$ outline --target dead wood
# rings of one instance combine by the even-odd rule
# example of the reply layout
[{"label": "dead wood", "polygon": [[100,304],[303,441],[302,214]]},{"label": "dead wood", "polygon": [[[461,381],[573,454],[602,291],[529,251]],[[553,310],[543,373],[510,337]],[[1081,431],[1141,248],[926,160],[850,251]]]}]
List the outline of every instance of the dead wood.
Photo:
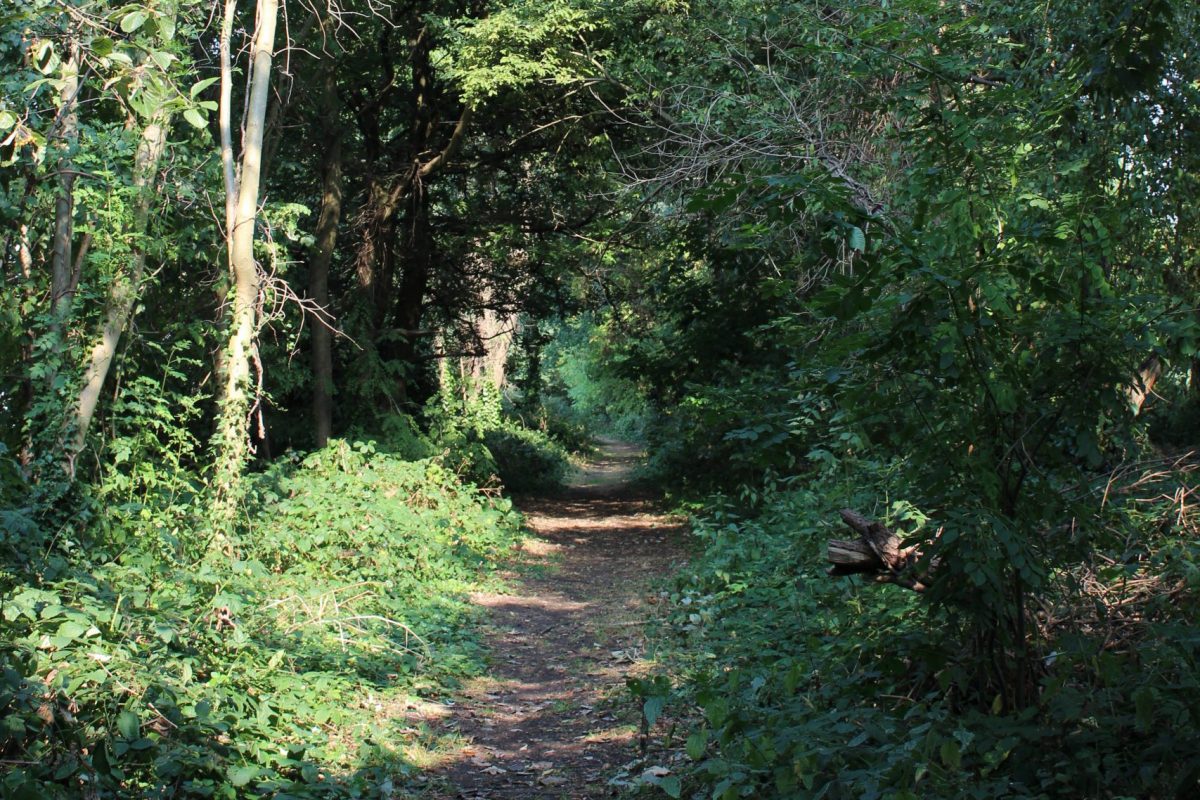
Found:
[{"label": "dead wood", "polygon": [[841,509],[840,515],[844,523],[857,533],[859,538],[854,540],[830,540],[827,545],[827,559],[832,565],[827,573],[834,577],[856,574],[872,575],[876,582],[894,583],[918,592],[925,591],[929,582],[929,576],[918,571],[917,564],[920,560],[920,554],[915,547],[903,547],[900,538],[881,523],[871,520],[851,509]]}]

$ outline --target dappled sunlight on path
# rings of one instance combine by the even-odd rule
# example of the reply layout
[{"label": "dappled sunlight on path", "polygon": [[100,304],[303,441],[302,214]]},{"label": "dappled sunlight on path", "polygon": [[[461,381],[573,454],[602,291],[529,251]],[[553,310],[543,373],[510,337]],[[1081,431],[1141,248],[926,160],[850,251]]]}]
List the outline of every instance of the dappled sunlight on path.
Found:
[{"label": "dappled sunlight on path", "polygon": [[647,593],[653,581],[667,575],[683,557],[681,524],[656,512],[648,496],[631,484],[631,473],[643,456],[638,447],[608,440],[561,494],[520,500],[532,535],[523,546],[523,563],[510,578],[513,594],[479,593],[471,599],[490,613],[486,638],[491,655],[488,675],[470,682],[435,727],[461,736],[462,746],[434,771],[435,797],[471,800],[498,798],[595,798],[616,794],[608,780],[636,756],[638,710],[625,693],[625,676],[644,672],[645,627],[656,607]]}]

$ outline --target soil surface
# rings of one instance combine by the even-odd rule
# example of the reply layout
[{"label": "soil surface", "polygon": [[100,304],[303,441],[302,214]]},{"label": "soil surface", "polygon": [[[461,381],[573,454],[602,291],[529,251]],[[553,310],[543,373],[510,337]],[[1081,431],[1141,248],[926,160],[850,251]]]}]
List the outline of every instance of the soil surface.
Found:
[{"label": "soil surface", "polygon": [[656,615],[658,598],[651,593],[652,582],[669,574],[683,560],[684,527],[655,510],[651,497],[632,483],[632,472],[644,456],[636,446],[607,440],[560,494],[517,499],[531,532],[520,566],[507,576],[512,594],[474,594],[473,601],[489,610],[485,639],[491,655],[488,674],[468,684],[440,722],[443,732],[460,734],[463,746],[435,771],[444,790],[435,797],[462,800],[499,800],[503,798],[597,798],[617,795],[621,776],[637,769],[640,711],[625,687],[626,676],[645,672],[645,625]]}]

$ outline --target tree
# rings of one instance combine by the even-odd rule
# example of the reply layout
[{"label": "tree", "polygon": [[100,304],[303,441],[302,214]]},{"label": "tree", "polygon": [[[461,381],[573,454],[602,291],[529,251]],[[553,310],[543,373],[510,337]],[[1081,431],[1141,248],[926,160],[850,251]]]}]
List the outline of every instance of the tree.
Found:
[{"label": "tree", "polygon": [[238,167],[233,147],[233,92],[232,37],[238,6],[236,0],[225,1],[221,32],[221,88],[220,119],[221,155],[225,192],[225,235],[228,264],[233,283],[227,350],[225,354],[219,413],[215,436],[214,487],[217,499],[216,518],[231,519],[240,498],[242,472],[248,455],[249,421],[254,390],[251,363],[255,354],[261,283],[254,248],[265,124],[271,83],[271,71],[278,7],[278,0],[257,0],[246,88],[247,99]]}]

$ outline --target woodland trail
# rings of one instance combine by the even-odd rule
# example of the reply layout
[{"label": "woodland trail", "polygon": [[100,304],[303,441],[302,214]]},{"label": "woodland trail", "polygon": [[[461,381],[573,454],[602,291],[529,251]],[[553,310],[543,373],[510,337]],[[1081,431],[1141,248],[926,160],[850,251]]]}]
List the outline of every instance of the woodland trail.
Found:
[{"label": "woodland trail", "polygon": [[639,710],[626,694],[625,676],[644,672],[645,624],[657,610],[648,592],[653,580],[668,574],[683,557],[684,527],[654,510],[650,497],[631,482],[631,474],[644,455],[632,444],[604,440],[600,450],[559,494],[518,500],[531,534],[524,546],[525,556],[518,570],[507,576],[512,594],[475,594],[472,600],[490,611],[484,637],[490,653],[489,673],[467,685],[440,724],[445,732],[459,734],[463,746],[436,771],[441,790],[434,797],[473,800],[512,798],[598,798],[617,794],[609,780],[637,756]]}]

